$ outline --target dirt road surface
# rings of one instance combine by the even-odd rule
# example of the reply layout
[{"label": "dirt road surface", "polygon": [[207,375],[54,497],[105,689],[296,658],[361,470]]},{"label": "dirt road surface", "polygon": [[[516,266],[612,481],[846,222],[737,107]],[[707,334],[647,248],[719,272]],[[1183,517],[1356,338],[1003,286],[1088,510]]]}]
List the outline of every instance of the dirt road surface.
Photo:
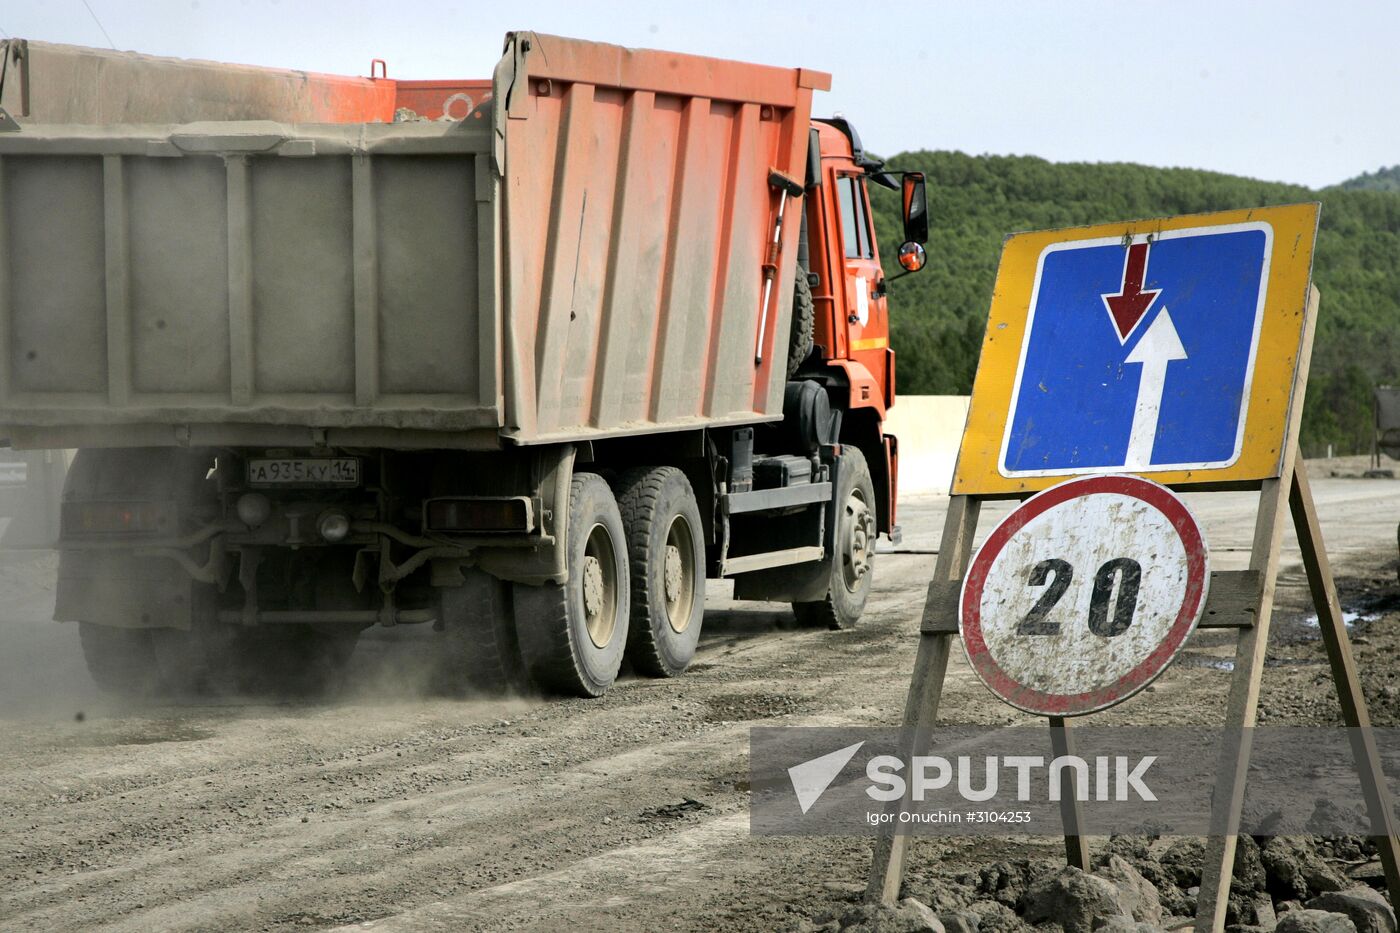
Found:
[{"label": "dirt road surface", "polygon": [[[795,629],[784,606],[728,602],[725,587],[712,585],[701,653],[692,672],[673,682],[626,678],[602,701],[452,701],[424,695],[414,672],[434,648],[431,631],[373,631],[360,643],[351,690],[331,700],[228,699],[196,706],[122,707],[100,697],[83,668],[74,627],[49,622],[56,558],[50,552],[10,553],[0,569],[0,929],[277,930],[332,928],[387,930],[774,930],[851,897],[866,877],[870,848],[864,840],[751,838],[747,823],[747,733],[752,724],[894,724],[902,706],[946,499],[924,497],[903,503],[904,545],[878,557],[877,584],[863,625],[847,633]],[[1358,654],[1377,722],[1400,725],[1400,597],[1394,582],[1400,482],[1314,476],[1323,528],[1348,601],[1376,618],[1358,623]],[[1295,542],[1289,534],[1280,591],[1280,614],[1262,700],[1265,722],[1339,722],[1309,611]],[[1203,634],[1151,691],[1104,715],[1102,722],[1219,722],[1228,680],[1227,634]],[[1231,493],[1188,497],[1206,529],[1217,570],[1246,565],[1257,495]],[[1008,850],[1053,855],[1058,842],[928,840],[914,845],[910,882]],[[953,722],[994,725],[1027,718],[988,697],[958,651],[951,667],[943,714]],[[1007,508],[999,506],[983,519],[983,535]]]}]

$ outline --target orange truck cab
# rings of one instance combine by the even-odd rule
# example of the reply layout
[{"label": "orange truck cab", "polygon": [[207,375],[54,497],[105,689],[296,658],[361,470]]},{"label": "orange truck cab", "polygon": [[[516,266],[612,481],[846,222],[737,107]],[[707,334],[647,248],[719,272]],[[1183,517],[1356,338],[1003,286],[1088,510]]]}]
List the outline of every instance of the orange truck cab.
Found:
[{"label": "orange truck cab", "polygon": [[925,183],[922,173],[904,173],[897,179],[863,151],[857,130],[844,118],[813,120],[809,143],[808,200],[806,208],[805,266],[815,308],[814,336],[815,356],[795,377],[822,378],[831,389],[848,392],[839,405],[846,410],[843,438],[861,447],[871,467],[879,501],[879,530],[896,539],[897,439],[882,430],[885,413],[895,402],[895,351],[891,346],[887,278],[882,268],[867,185],[871,182],[902,191],[906,241],[898,252],[903,269],[892,278],[922,269],[925,259],[923,244],[928,237]]},{"label": "orange truck cab", "polygon": [[[866,154],[856,129],[843,117],[811,121],[791,334],[792,354],[802,360],[790,369],[783,423],[786,437],[804,434],[812,403],[828,406],[835,419],[832,465],[839,475],[844,459],[841,448],[858,448],[869,473],[874,495],[871,534],[884,534],[894,543],[901,541],[897,521],[898,438],[883,431],[886,412],[895,402],[895,353],[890,344],[888,282],[924,268],[928,230],[926,185],[921,172],[886,172],[883,163]],[[803,564],[736,576],[735,598],[792,602],[797,608],[827,586],[823,564]],[[901,192],[904,241],[896,253],[901,269],[892,276],[885,275],[876,239],[868,187],[871,182]],[[855,549],[843,546],[838,535],[827,542],[836,556]],[[833,516],[833,531],[844,526],[842,514]],[[803,305],[810,304],[810,327],[804,322]]]}]

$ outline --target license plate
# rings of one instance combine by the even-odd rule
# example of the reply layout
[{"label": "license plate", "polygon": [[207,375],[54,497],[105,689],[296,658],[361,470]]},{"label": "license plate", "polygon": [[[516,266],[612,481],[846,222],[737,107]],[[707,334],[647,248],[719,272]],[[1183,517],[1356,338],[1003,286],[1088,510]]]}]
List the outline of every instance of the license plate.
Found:
[{"label": "license plate", "polygon": [[355,458],[267,458],[263,459],[250,459],[247,464],[248,484],[265,486],[290,485],[357,486],[360,482],[360,461]]}]

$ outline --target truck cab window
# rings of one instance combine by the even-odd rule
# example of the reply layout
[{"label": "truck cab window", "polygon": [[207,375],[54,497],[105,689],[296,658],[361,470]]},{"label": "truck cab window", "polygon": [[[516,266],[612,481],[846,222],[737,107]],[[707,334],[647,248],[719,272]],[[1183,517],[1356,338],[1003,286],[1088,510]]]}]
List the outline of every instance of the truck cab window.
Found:
[{"label": "truck cab window", "polygon": [[838,190],[843,231],[843,239],[846,258],[873,258],[873,248],[863,194],[860,187],[859,179],[853,176],[844,176],[839,179]]}]

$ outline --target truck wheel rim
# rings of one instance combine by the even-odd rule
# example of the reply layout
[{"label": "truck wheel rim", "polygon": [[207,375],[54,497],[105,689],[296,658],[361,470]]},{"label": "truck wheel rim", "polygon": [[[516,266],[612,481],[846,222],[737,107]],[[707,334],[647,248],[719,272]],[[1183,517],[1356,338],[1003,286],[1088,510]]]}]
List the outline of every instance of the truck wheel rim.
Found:
[{"label": "truck wheel rim", "polygon": [[851,491],[845,507],[845,525],[846,535],[842,558],[843,583],[850,592],[856,592],[864,582],[870,571],[876,534],[874,518],[860,489]]},{"label": "truck wheel rim", "polygon": [[668,528],[663,565],[663,593],[669,626],[677,634],[683,633],[691,622],[696,586],[694,563],[693,535],[689,524],[683,516],[676,515]]},{"label": "truck wheel rim", "polygon": [[597,648],[604,648],[609,644],[616,628],[618,595],[617,562],[612,539],[606,527],[596,523],[590,531],[585,546],[582,570],[582,586],[586,628],[590,639]]}]

